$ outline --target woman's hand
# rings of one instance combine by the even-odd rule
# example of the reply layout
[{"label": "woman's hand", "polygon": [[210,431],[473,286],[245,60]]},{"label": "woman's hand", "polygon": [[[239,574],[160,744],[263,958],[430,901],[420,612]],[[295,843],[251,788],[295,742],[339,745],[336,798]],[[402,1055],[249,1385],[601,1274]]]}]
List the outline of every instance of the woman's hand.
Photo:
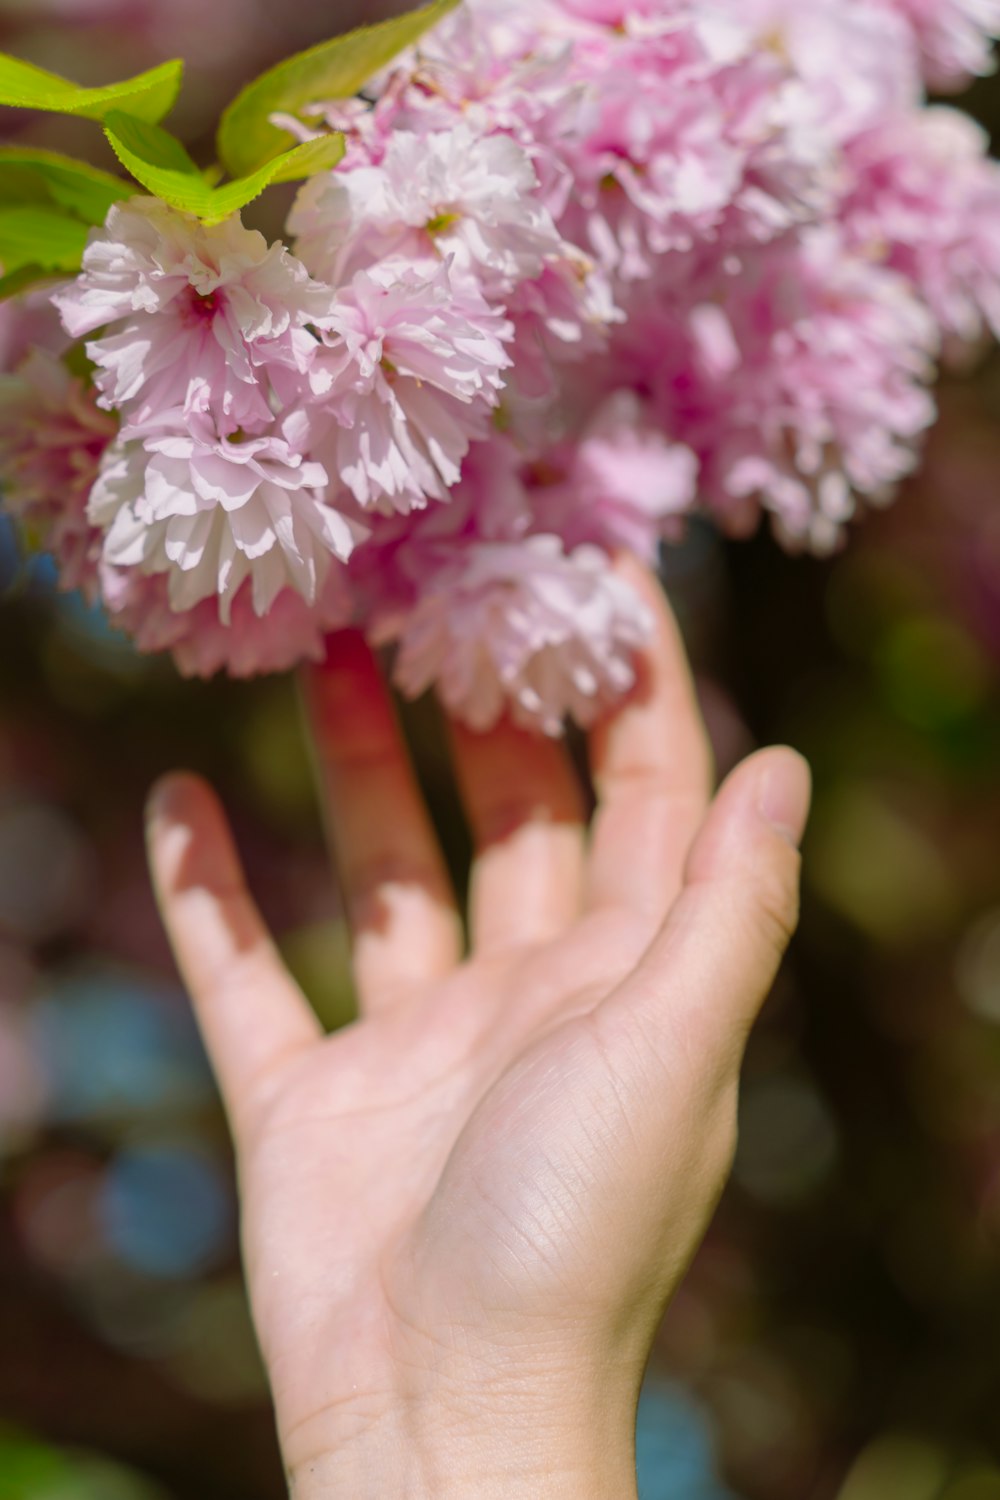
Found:
[{"label": "woman's hand", "polygon": [[653,581],[638,578],[658,616],[658,634],[634,696],[591,739],[598,809],[588,832],[582,794],[562,746],[503,727],[482,737],[454,728],[454,761],[477,851],[469,905],[469,954],[442,860],[373,660],[354,634],[333,639],[327,666],[307,681],[336,857],[353,927],[361,1019],[328,1038],[283,966],[249,896],[223,815],[209,788],[186,776],[162,782],[150,803],[150,849],[158,897],[228,1108],[239,1156],[245,1258],[254,1317],[272,1384],[282,1447],[296,1500],[463,1496],[624,1500],[635,1493],[633,1436],[636,1395],[658,1320],[701,1238],[732,1161],[739,1068],[745,1040],[796,923],[799,839],[808,813],[809,772],[794,752],[769,749],[739,766],[710,805],[710,756],[678,635]]}]

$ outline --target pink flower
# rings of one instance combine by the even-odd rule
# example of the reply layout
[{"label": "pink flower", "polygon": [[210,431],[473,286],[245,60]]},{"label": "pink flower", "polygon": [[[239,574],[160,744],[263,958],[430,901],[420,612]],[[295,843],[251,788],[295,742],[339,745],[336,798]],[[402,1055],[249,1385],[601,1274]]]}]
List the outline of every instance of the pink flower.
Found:
[{"label": "pink flower", "polygon": [[321,138],[333,131],[345,136],[345,154],[338,168],[343,174],[381,161],[390,138],[395,113],[384,100],[380,110],[375,110],[369,100],[357,97],[350,99],[304,104],[298,114],[276,111],[270,118],[272,123],[286,131],[301,143]]},{"label": "pink flower", "polygon": [[835,545],[861,499],[877,505],[891,500],[900,481],[915,469],[922,440],[936,413],[929,389],[938,348],[937,329],[907,282],[889,270],[847,255],[838,235],[819,230],[786,260],[763,260],[734,286],[729,310],[739,361],[719,382],[721,422],[706,471],[706,496],[724,517],[729,499],[754,498],[771,514],[779,537],[788,545],[824,551]]},{"label": "pink flower", "polygon": [[830,148],[890,114],[917,108],[922,100],[916,49],[910,30],[893,8],[893,0],[749,0],[714,0],[714,6],[742,29],[744,44],[753,51],[769,51],[790,70],[798,108],[827,141],[828,165]]},{"label": "pink flower", "polygon": [[231,604],[244,581],[250,580],[254,612],[265,616],[283,589],[292,588],[310,605],[314,604],[332,569],[348,558],[357,539],[357,528],[326,500],[327,474],[321,465],[304,458],[298,445],[300,422],[291,416],[271,435],[237,440],[218,435],[205,418],[194,417],[189,428],[178,419],[120,440],[110,451],[91,496],[89,517],[104,533],[103,558],[111,567],[167,576],[170,609],[189,611],[205,599],[219,598],[219,619],[227,625]]},{"label": "pink flower", "polygon": [[[302,138],[342,127],[350,144],[344,163],[301,189],[289,222],[299,258],[233,222],[210,229],[149,199],[120,204],[91,242],[82,275],[54,298],[72,337],[89,337],[100,404],[121,414],[122,429],[102,459],[112,429],[56,362],[36,368],[33,391],[0,398],[0,442],[12,505],[56,535],[70,575],[99,580],[113,618],[145,649],[171,650],[185,671],[265,671],[320,652],[323,629],[353,618],[374,639],[397,643],[399,682],[411,693],[435,683],[449,709],[482,729],[505,714],[554,734],[568,713],[586,725],[629,685],[648,622],[609,560],[622,547],[650,561],[699,509],[735,535],[768,520],[787,547],[832,548],[862,508],[886,503],[915,465],[935,409],[930,390],[941,355],[1000,329],[1000,174],[981,131],[961,115],[926,107],[925,80],[948,84],[989,66],[987,32],[1000,25],[1000,0],[467,0],[353,100],[318,100],[282,122]],[[0,312],[0,342],[24,346]]]},{"label": "pink flower", "polygon": [[96,591],[99,536],[87,518],[87,501],[105,451],[116,434],[116,422],[97,406],[92,389],[70,374],[60,358],[38,347],[21,362],[16,374],[0,377],[0,484],[5,508],[34,534],[40,546],[54,554],[59,564],[61,585],[67,589],[82,588],[92,598]]},{"label": "pink flower", "polygon": [[464,120],[479,134],[500,130],[532,149],[544,132],[545,121],[553,106],[558,106],[572,82],[569,72],[572,59],[565,39],[553,25],[551,9],[541,4],[514,3],[510,0],[467,0],[409,51],[396,60],[390,72],[373,85],[381,107],[387,98],[392,123],[424,134]]},{"label": "pink flower", "polygon": [[692,6],[677,6],[674,14],[634,20],[621,31],[597,26],[588,40],[578,42],[574,75],[581,93],[572,110],[564,103],[561,128],[549,130],[574,187],[558,227],[591,251],[601,265],[626,281],[654,276],[660,256],[700,244],[724,243],[726,247],[771,239],[816,216],[824,200],[819,141],[799,96],[790,90],[788,65],[773,52],[753,46],[750,34]]},{"label": "pink flower", "polygon": [[938,328],[909,281],[884,266],[848,252],[838,231],[830,226],[777,249],[764,247],[735,266],[728,277],[681,278],[674,304],[648,290],[631,310],[609,373],[645,388],[650,421],[695,452],[700,462],[699,503],[730,532],[741,535],[753,529],[765,511],[785,544],[828,550],[862,502],[884,505],[915,466],[935,409],[929,389],[938,350]]},{"label": "pink flower", "polygon": [[651,625],[640,599],[612,572],[607,556],[598,549],[583,547],[568,555],[557,537],[538,535],[519,543],[475,543],[455,550],[453,558],[425,579],[420,598],[401,632],[395,682],[408,696],[418,696],[433,684],[448,711],[477,731],[489,730],[506,711],[517,724],[558,736],[568,714],[585,727],[635,683],[634,656],[647,642]]},{"label": "pink flower", "polygon": [[992,72],[995,65],[990,41],[1000,33],[1000,0],[883,0],[903,16],[913,28],[921,50],[926,78],[937,89],[961,88],[971,76]]},{"label": "pink flower", "polygon": [[32,349],[43,349],[54,355],[62,355],[69,347],[71,342],[65,332],[50,298],[57,287],[43,284],[23,295],[0,302],[0,373],[15,371]]},{"label": "pink flower", "polygon": [[679,520],[693,510],[697,492],[698,460],[689,448],[672,443],[636,394],[621,389],[601,406],[579,438],[546,456],[528,472],[530,499],[538,528],[557,532],[569,548],[591,542],[611,551],[628,549],[654,565],[659,543],[665,536],[677,533]]},{"label": "pink flower", "polygon": [[104,562],[101,569],[103,597],[111,624],[131,637],[140,653],[170,652],[182,676],[207,678],[222,670],[237,678],[289,671],[304,660],[322,661],[326,635],[351,623],[352,603],[344,569],[331,569],[315,604],[309,605],[295,589],[283,588],[262,617],[254,608],[252,583],[248,580],[237,590],[223,618],[218,598],[208,598],[180,613],[171,607],[167,574],[146,574],[134,568],[117,568]]},{"label": "pink flower", "polygon": [[325,403],[326,421],[317,416],[318,451],[363,508],[406,511],[424,506],[429,498],[443,500],[460,477],[461,463],[472,440],[486,433],[490,409],[498,404],[510,358],[505,347],[512,335],[511,325],[468,284],[454,285],[445,265],[428,276],[404,264],[386,263],[369,272],[358,272],[349,286],[340,290],[322,328],[326,347],[312,375],[315,396]]},{"label": "pink flower", "polygon": [[260,233],[246,229],[237,217],[210,227],[153,199],[135,199],[111,208],[105,228],[93,233],[79,278],[53,299],[72,338],[104,328],[104,337],[87,345],[104,406],[122,409],[130,422],[140,426],[173,409],[210,412],[227,431],[270,423],[274,388],[283,394],[292,377],[306,368],[316,343],[305,326],[325,310],[330,296],[280,244],[269,246]]},{"label": "pink flower", "polygon": [[522,282],[507,299],[507,311],[514,328],[513,361],[509,382],[518,394],[530,398],[556,398],[565,363],[577,364],[605,352],[611,328],[625,319],[617,305],[610,277],[581,254],[550,263],[536,280]]},{"label": "pink flower", "polygon": [[415,262],[449,260],[456,274],[468,273],[488,298],[502,295],[524,280],[538,278],[549,260],[565,256],[565,246],[548,212],[536,196],[538,177],[526,150],[504,134],[478,135],[462,122],[450,129],[420,136],[400,129],[389,138],[381,164],[317,177],[303,187],[289,222],[298,253],[313,272],[336,283],[390,255],[406,255]]},{"label": "pink flower", "polygon": [[843,210],[849,234],[861,253],[880,258],[915,284],[946,334],[966,344],[980,340],[987,327],[1000,336],[1000,165],[989,159],[987,134],[967,116],[939,106],[912,118],[892,119],[853,142],[849,159],[856,181]]}]

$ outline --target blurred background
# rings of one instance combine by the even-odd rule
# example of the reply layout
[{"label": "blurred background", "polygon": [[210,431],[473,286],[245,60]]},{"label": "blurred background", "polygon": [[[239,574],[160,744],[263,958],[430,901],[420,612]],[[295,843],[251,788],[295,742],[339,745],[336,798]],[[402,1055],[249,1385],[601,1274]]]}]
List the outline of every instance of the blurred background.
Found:
[{"label": "blurred background", "polygon": [[[891,511],[867,520],[843,555],[827,563],[785,557],[766,539],[730,546],[700,529],[666,556],[663,575],[689,637],[722,770],[759,742],[786,739],[810,756],[817,778],[802,930],[749,1051],[736,1175],[708,1241],[665,1323],[639,1418],[642,1500],[1000,1500],[1000,392],[1000,359],[992,357],[944,387],[943,416],[922,474]],[[151,904],[141,849],[141,806],[151,780],[178,764],[204,771],[224,790],[256,892],[294,969],[331,1026],[351,1013],[346,944],[320,836],[291,682],[183,684],[165,663],[139,659],[74,598],[58,596],[44,558],[27,563],[0,529],[0,1494],[3,1500],[281,1500],[283,1482],[238,1264],[231,1158],[225,1124]],[[282,8],[252,0],[0,0],[0,47],[84,82],[104,82],[178,53],[192,60],[178,126],[203,154],[217,112],[248,75],[282,54],[391,8],[310,0]],[[431,707],[407,714],[425,782],[458,870],[466,857]],[[0,133],[80,149],[64,125],[0,116]],[[1000,129],[1000,83],[984,81],[968,97],[974,114]]]}]

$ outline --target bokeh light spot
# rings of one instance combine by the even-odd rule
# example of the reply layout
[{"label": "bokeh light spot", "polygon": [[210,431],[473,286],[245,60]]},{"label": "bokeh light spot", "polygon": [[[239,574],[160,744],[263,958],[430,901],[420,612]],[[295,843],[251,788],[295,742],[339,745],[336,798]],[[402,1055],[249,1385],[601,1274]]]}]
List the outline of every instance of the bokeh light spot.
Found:
[{"label": "bokeh light spot", "polygon": [[13,1198],[13,1213],[20,1237],[33,1258],[48,1270],[62,1276],[86,1275],[102,1257],[104,1246],[96,1207],[103,1174],[100,1160],[84,1151],[65,1150],[52,1152],[33,1161],[21,1176]]},{"label": "bokeh light spot", "polygon": [[5,1500],[168,1500],[163,1490],[119,1465],[84,1452],[55,1449],[18,1434],[0,1432],[0,1492]]},{"label": "bokeh light spot", "polygon": [[172,1329],[171,1350],[164,1366],[169,1377],[191,1394],[214,1403],[229,1406],[255,1404],[266,1398],[267,1382],[250,1318],[244,1284],[240,1277],[231,1277],[221,1281],[212,1281],[194,1289]]},{"label": "bokeh light spot", "polygon": [[639,1405],[636,1434],[638,1487],[641,1500],[732,1500],[729,1491],[724,1489],[715,1476],[714,1439],[706,1416],[691,1396],[680,1387],[661,1380],[651,1379],[645,1383]]},{"label": "bokeh light spot", "polygon": [[805,875],[829,904],[877,942],[890,945],[926,939],[951,927],[959,900],[954,872],[930,835],[895,808],[877,788],[860,781],[846,784],[824,796],[815,808]]},{"label": "bokeh light spot", "polygon": [[905,1434],[889,1434],[878,1439],[864,1451],[850,1472],[836,1500],[940,1500],[951,1467],[945,1451],[929,1441]]},{"label": "bokeh light spot", "polygon": [[742,1188],[760,1201],[778,1204],[800,1200],[823,1184],[837,1159],[837,1135],[832,1119],[812,1083],[807,1078],[783,1075],[749,1080],[744,1086],[740,1110],[740,1134],[734,1176]]},{"label": "bokeh light spot", "polygon": [[929,730],[949,727],[980,708],[991,690],[993,674],[988,658],[970,633],[952,619],[927,615],[901,619],[892,625],[876,653],[876,663],[889,703],[900,717],[916,727]]},{"label": "bokeh light spot", "polygon": [[59,936],[77,925],[89,909],[95,889],[93,852],[83,835],[69,817],[54,806],[15,797],[13,801],[0,801],[0,927],[23,941],[34,944]]},{"label": "bokeh light spot", "polygon": [[1000,1500],[1000,1468],[992,1467],[978,1467],[973,1471],[965,1473],[947,1488],[943,1500]]},{"label": "bokeh light spot", "polygon": [[230,1186],[219,1165],[201,1149],[181,1144],[135,1147],[120,1154],[110,1166],[100,1197],[100,1215],[109,1244],[128,1265],[151,1276],[191,1277],[205,1270],[225,1256],[232,1246],[233,1205]]},{"label": "bokeh light spot", "polygon": [[41,997],[35,1012],[34,1026],[39,1050],[50,1079],[53,1118],[71,1121],[102,1119],[122,1114],[148,1116],[153,1113],[180,1112],[201,1106],[214,1096],[204,1055],[187,1002],[181,994],[144,975],[98,969],[71,974],[55,980]]}]

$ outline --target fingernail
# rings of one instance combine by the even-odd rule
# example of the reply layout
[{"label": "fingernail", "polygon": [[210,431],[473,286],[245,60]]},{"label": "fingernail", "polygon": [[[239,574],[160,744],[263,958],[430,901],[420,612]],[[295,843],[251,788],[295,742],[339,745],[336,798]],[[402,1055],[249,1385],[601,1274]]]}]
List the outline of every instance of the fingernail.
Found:
[{"label": "fingernail", "polygon": [[800,845],[808,819],[812,789],[811,773],[808,764],[802,756],[790,749],[782,749],[771,753],[761,775],[758,792],[758,808],[764,819],[796,848]]},{"label": "fingernail", "polygon": [[191,780],[185,772],[174,771],[161,776],[154,784],[147,795],[144,814],[147,825],[162,815],[168,813],[184,790],[186,784]]}]

